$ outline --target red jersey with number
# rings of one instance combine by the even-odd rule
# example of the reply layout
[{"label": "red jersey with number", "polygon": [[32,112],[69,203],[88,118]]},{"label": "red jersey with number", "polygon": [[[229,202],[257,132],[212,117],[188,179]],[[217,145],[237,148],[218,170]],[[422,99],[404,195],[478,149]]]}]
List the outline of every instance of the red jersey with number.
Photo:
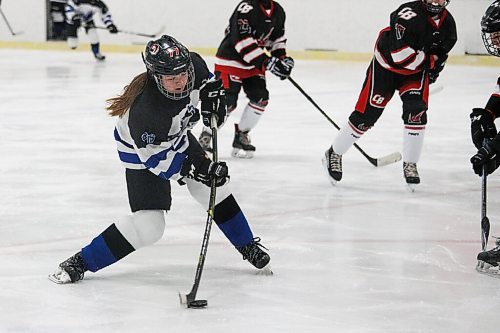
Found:
[{"label": "red jersey with number", "polygon": [[244,0],[239,3],[230,18],[228,27],[226,28],[225,35],[218,49],[216,56],[216,62],[215,70],[224,71],[243,78],[265,73],[264,62],[268,57],[265,53],[265,50],[269,51],[273,56],[281,57],[286,55],[285,20],[285,13],[283,8],[276,2],[271,0],[269,9],[264,8],[262,4],[257,0]]},{"label": "red jersey with number", "polygon": [[433,68],[434,61],[429,53],[430,44],[439,39],[445,54],[451,51],[457,40],[456,24],[450,12],[444,9],[436,20],[432,18],[425,8],[421,0],[410,2],[403,4],[395,11],[390,16],[390,26],[381,31],[375,47],[375,58],[382,67],[388,70],[405,75],[410,75],[419,72],[426,68]]}]

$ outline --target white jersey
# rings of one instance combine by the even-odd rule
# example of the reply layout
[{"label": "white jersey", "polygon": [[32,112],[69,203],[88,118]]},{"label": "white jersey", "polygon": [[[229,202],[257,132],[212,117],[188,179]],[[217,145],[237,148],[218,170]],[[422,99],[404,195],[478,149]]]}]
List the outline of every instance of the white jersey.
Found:
[{"label": "white jersey", "polygon": [[82,0],[80,1],[68,0],[65,9],[66,22],[71,24],[73,20],[76,16],[80,18],[83,24],[93,21],[94,14],[98,13],[103,23],[107,27],[113,24],[111,13],[108,8],[103,1],[97,0]]}]

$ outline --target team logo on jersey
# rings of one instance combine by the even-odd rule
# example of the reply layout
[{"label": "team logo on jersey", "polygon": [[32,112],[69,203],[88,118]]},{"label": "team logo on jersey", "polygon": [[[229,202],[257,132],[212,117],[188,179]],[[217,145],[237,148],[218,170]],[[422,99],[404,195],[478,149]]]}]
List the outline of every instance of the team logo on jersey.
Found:
[{"label": "team logo on jersey", "polygon": [[395,26],[395,31],[397,40],[401,40],[403,38],[406,28],[402,25],[398,23],[396,23]]},{"label": "team logo on jersey", "polygon": [[408,124],[421,124],[422,120],[421,118],[422,118],[426,111],[422,111],[417,114],[413,115],[409,114],[408,119]]},{"label": "team logo on jersey", "polygon": [[141,135],[141,140],[147,144],[151,144],[154,143],[155,139],[156,139],[156,135],[151,133],[145,132]]},{"label": "team logo on jersey", "polygon": [[159,45],[155,43],[156,44],[151,45],[150,49],[150,53],[153,55],[156,55],[159,51],[160,47]]},{"label": "team logo on jersey", "polygon": [[382,105],[385,99],[386,98],[378,94],[377,94],[372,97],[372,101],[373,103],[378,105]]}]

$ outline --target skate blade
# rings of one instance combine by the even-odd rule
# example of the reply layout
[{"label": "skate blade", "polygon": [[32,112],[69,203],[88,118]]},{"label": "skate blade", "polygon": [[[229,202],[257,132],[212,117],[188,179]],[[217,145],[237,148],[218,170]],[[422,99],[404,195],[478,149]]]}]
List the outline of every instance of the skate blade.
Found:
[{"label": "skate blade", "polygon": [[486,275],[497,278],[500,278],[500,273],[499,268],[497,265],[496,267],[489,264],[485,262],[478,260],[478,262],[476,266],[476,271],[481,274]]},{"label": "skate blade", "polygon": [[252,151],[246,151],[242,149],[237,148],[233,148],[232,153],[231,151],[231,156],[238,158],[250,159],[254,157],[254,152]]},{"label": "skate blade", "polygon": [[48,279],[53,282],[57,284],[66,284],[71,283],[71,280],[69,279],[69,275],[66,279],[62,274],[54,273],[49,275],[48,274]]},{"label": "skate blade", "polygon": [[412,184],[408,183],[405,185],[407,185],[406,187],[409,192],[411,193],[415,192],[416,186],[418,184]]},{"label": "skate blade", "polygon": [[274,273],[269,263],[268,265],[267,265],[261,269],[257,271],[256,275],[267,276],[272,276]]}]

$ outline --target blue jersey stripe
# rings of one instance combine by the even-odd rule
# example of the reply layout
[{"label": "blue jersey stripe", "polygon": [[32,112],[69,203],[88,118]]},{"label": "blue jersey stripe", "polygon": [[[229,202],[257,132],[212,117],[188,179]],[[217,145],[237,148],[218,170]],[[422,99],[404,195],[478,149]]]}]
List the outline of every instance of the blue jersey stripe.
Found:
[{"label": "blue jersey stripe", "polygon": [[176,153],[172,162],[170,166],[166,172],[162,172],[158,175],[161,177],[168,180],[169,179],[175,174],[179,172],[180,172],[181,169],[184,162],[187,157],[187,155],[182,153]]},{"label": "blue jersey stripe", "polygon": [[122,162],[134,164],[142,164],[142,162],[137,154],[133,153],[127,153],[119,151],[118,150],[119,157]]},{"label": "blue jersey stripe", "polygon": [[121,138],[119,134],[117,129],[115,127],[114,132],[114,136],[115,140],[121,143],[125,146],[131,149],[135,149],[134,148],[133,146],[122,139]]},{"label": "blue jersey stripe", "polygon": [[184,136],[176,147],[173,146],[168,149],[162,151],[158,153],[153,155],[144,163],[147,168],[153,169],[157,167],[160,162],[166,159],[167,155],[170,151],[176,151],[181,147],[184,145],[186,137]]}]

